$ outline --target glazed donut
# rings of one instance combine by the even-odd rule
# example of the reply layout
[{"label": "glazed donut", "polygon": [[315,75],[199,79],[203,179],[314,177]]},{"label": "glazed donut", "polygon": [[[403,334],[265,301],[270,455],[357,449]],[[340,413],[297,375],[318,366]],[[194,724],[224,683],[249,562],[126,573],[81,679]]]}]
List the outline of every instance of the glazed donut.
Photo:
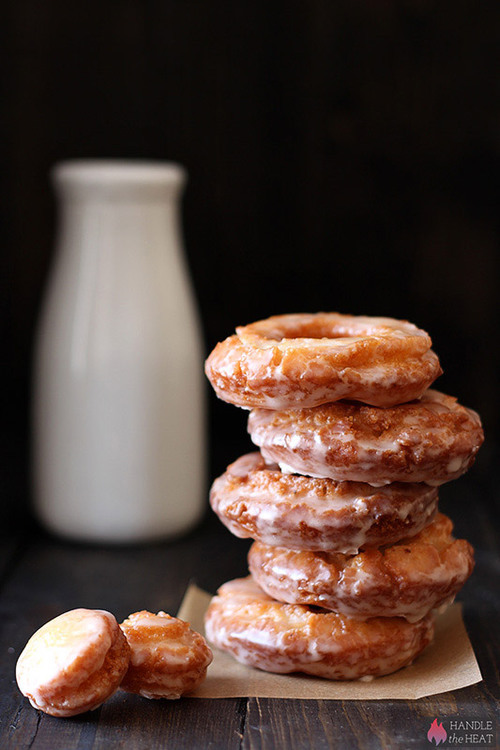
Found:
[{"label": "glazed donut", "polygon": [[112,614],[101,610],[75,609],[58,616],[44,625],[31,637],[17,661],[16,676],[19,689],[28,698],[33,707],[53,716],[69,717],[95,709],[117,690],[129,664],[130,650],[125,637]]},{"label": "glazed donut", "polygon": [[190,629],[188,623],[160,611],[156,615],[147,611],[140,611],[130,615],[121,625],[131,649],[130,665],[120,687],[126,691],[139,694],[147,698],[157,698],[178,699],[183,695],[191,692],[204,681],[207,669],[212,660],[212,653],[203,637],[198,633]]},{"label": "glazed donut", "polygon": [[365,483],[343,482],[282,473],[276,464],[267,465],[258,452],[242,456],[227,468],[226,472],[214,481],[210,493],[210,502],[214,511],[231,532],[241,538],[253,538],[270,545],[317,551],[332,551],[354,554],[362,547],[393,543],[417,533],[431,520],[436,511],[438,499],[437,490],[424,484],[396,484],[376,489]]},{"label": "glazed donut", "polygon": [[396,482],[424,482],[430,485],[439,485],[459,477],[471,466],[484,438],[481,422],[477,413],[458,404],[457,399],[429,389],[416,401],[382,409],[376,407],[346,402],[325,405],[309,409],[278,411],[255,409],[249,415],[248,428],[253,442],[260,447],[264,458],[270,462],[277,462],[284,472],[294,472],[311,476],[370,483],[375,486]]},{"label": "glazed donut", "polygon": [[300,672],[336,680],[388,674],[411,663],[433,638],[433,619],[431,614],[415,623],[410,623],[402,618],[373,618],[366,621],[356,620],[343,615],[296,604],[284,604],[276,601],[263,592],[250,577],[228,582],[221,587],[209,606],[205,618],[205,628],[208,639],[217,647],[232,654],[240,662],[269,672],[282,673]]},{"label": "glazed donut", "polygon": [[449,604],[472,572],[474,564],[472,547],[466,540],[453,540],[451,519],[439,513],[431,524],[411,539],[380,549],[371,548],[353,556],[324,552],[297,551],[282,547],[272,547],[255,541],[249,552],[249,569],[258,585],[270,596],[283,602],[317,606],[356,618],[385,617],[404,617],[413,622],[423,617],[432,609]]},{"label": "glazed donut", "polygon": [[408,322],[389,318],[342,315],[334,313],[280,315],[237,328],[236,333],[218,344],[207,359],[205,368],[207,376],[219,397],[228,402],[244,408],[260,407],[278,409],[313,407],[342,399],[350,399],[378,406],[389,406],[418,398],[442,372],[437,355],[430,350],[431,340],[427,333]]}]

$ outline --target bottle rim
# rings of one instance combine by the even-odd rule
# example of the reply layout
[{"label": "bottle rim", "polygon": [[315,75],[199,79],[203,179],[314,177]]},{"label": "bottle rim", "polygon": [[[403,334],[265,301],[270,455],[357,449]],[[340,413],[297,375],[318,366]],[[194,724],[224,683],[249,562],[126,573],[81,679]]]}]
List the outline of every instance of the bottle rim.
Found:
[{"label": "bottle rim", "polygon": [[178,188],[184,184],[187,178],[187,173],[183,166],[175,162],[163,161],[94,159],[76,159],[57,163],[51,170],[51,178],[55,186],[69,187],[96,190],[101,189],[122,191],[128,189],[146,188],[150,189],[170,187]]}]

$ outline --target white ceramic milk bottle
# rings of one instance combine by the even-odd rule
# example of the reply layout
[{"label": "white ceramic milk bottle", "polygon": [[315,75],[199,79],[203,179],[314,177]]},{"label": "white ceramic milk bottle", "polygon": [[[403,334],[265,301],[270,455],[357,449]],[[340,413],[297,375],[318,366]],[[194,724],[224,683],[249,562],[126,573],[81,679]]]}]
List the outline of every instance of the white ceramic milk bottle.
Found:
[{"label": "white ceramic milk bottle", "polygon": [[199,519],[204,509],[205,471],[204,386],[200,329],[183,252],[179,218],[179,199],[186,178],[183,168],[172,163],[77,161],[59,164],[52,173],[61,212],[56,257],[41,317],[35,354],[34,409],[34,503],[38,517],[48,529],[73,539],[102,542],[140,542],[176,535],[190,529]]}]

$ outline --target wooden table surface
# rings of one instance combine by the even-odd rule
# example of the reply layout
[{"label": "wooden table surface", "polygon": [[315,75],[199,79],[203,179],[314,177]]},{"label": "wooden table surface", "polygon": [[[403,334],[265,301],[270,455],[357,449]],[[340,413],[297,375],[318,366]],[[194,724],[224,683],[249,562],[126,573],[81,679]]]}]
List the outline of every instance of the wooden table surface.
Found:
[{"label": "wooden table surface", "polygon": [[[499,709],[500,550],[498,500],[493,474],[497,461],[490,458],[479,471],[473,468],[468,476],[441,489],[441,509],[455,520],[456,535],[469,539],[476,549],[476,570],[459,597],[464,604],[464,618],[484,679],[475,686],[414,701],[333,701],[258,699],[182,699],[178,701],[152,701],[119,692],[98,710],[70,719],[56,719],[34,710],[18,690],[15,681],[15,663],[29,636],[48,619],[77,606],[112,610],[119,620],[138,609],[177,611],[188,583],[192,581],[212,592],[226,580],[246,573],[246,552],[250,543],[234,538],[210,513],[194,533],[180,540],[133,548],[76,545],[56,539],[35,528],[2,540],[0,556],[1,587],[0,592],[0,749],[65,750],[157,749],[238,748],[346,748],[431,748],[426,734],[434,717],[446,723],[453,720],[492,722],[494,738],[489,744],[478,744],[473,737],[459,747],[498,747]],[[451,747],[449,740],[440,747]]]}]

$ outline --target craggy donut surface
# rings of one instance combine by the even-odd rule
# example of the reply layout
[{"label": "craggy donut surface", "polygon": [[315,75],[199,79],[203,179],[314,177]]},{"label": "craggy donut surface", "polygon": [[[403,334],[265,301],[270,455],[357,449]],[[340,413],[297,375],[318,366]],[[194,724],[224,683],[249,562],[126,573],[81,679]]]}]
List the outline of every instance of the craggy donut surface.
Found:
[{"label": "craggy donut surface", "polygon": [[232,580],[221,587],[209,606],[205,618],[205,627],[208,639],[219,648],[232,654],[238,661],[269,672],[281,673],[302,672],[330,679],[350,679],[388,674],[411,663],[433,638],[433,617],[429,615],[415,623],[410,623],[402,618],[374,618],[362,621],[324,610],[317,611],[307,606],[277,602],[262,591],[251,578]]},{"label": "craggy donut surface", "polygon": [[217,394],[221,399],[242,407],[260,407],[275,409],[311,407],[343,399],[349,399],[379,406],[389,406],[417,398],[442,372],[436,354],[430,350],[431,340],[427,333],[408,322],[387,318],[343,315],[335,313],[293,314],[276,316],[236,329],[236,333],[218,344],[207,359],[206,373]]},{"label": "craggy donut surface", "polygon": [[126,640],[113,615],[103,610],[75,609],[60,615],[44,625],[31,637],[18,660],[16,670],[17,683],[23,695],[28,697],[33,707],[53,716],[70,717],[96,708],[117,690],[129,664],[130,650]]},{"label": "craggy donut surface", "polygon": [[402,616],[412,621],[420,619],[432,609],[450,603],[473,570],[473,549],[467,541],[453,539],[452,534],[452,521],[439,513],[433,522],[413,538],[382,549],[368,549],[354,556],[331,553],[300,551],[254,543],[249,552],[249,568],[258,585],[272,597],[284,602],[318,606],[358,618]]},{"label": "craggy donut surface", "polygon": [[416,534],[431,520],[436,510],[438,498],[437,490],[424,484],[396,484],[376,489],[365,483],[343,482],[282,473],[276,464],[267,465],[261,455],[256,452],[241,457],[228,467],[227,471],[212,484],[210,500],[213,509],[223,523],[238,537],[257,539],[265,544],[310,550],[356,553],[360,547],[392,543]]},{"label": "craggy donut surface", "polygon": [[185,694],[191,692],[202,683],[205,678],[207,669],[212,660],[212,653],[203,637],[198,633],[190,629],[188,623],[162,612],[156,614],[146,611],[140,611],[130,615],[121,625],[131,649],[130,665],[121,685],[121,689],[150,698],[176,699]]},{"label": "craggy donut surface", "polygon": [[457,478],[471,466],[484,438],[481,422],[477,413],[458,404],[456,399],[434,390],[427,390],[419,400],[383,409],[349,402],[329,404],[310,409],[275,411],[256,409],[249,414],[248,428],[253,442],[259,446],[266,460],[277,462],[283,471],[342,480],[366,482],[376,486],[396,482],[425,482],[431,485],[438,485]]}]

